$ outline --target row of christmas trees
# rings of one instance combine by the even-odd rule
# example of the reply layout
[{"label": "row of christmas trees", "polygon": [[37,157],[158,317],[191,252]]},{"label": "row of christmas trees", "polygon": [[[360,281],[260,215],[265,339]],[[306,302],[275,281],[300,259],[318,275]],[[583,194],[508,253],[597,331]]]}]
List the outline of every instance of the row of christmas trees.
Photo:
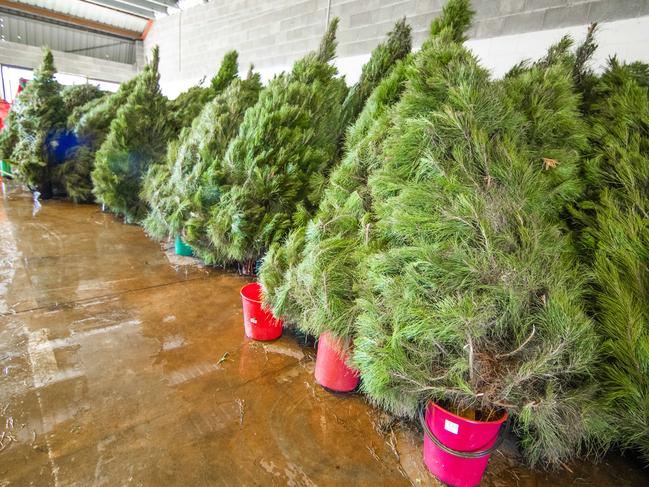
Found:
[{"label": "row of christmas trees", "polygon": [[398,415],[414,416],[420,403],[432,398],[459,410],[508,410],[525,456],[531,465],[559,465],[578,454],[602,451],[614,444],[639,450],[649,463],[649,99],[649,65],[611,61],[603,74],[595,75],[587,66],[595,47],[593,27],[576,51],[568,37],[551,47],[544,59],[515,66],[503,79],[494,80],[462,42],[473,15],[468,0],[450,0],[419,51],[411,54],[410,28],[401,20],[372,54],[357,84],[348,89],[334,66],[336,18],[329,25],[319,48],[264,86],[251,68],[245,80],[238,77],[237,52],[229,52],[208,87],[194,87],[171,102],[160,93],[157,49],[143,72],[108,96],[86,86],[60,90],[49,51],[10,113],[7,129],[0,134],[0,154],[16,163],[21,179],[42,194],[64,193],[76,201],[98,201],[159,239],[180,235],[205,262],[258,273],[268,306],[286,321],[313,335],[330,332],[353,347],[352,363],[361,371],[363,391],[377,404]]}]

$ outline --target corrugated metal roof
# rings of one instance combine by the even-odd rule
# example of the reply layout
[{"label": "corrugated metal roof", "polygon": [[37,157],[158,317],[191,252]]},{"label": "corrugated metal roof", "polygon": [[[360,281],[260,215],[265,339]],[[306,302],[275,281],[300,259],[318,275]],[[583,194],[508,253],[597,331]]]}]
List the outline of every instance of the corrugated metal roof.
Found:
[{"label": "corrugated metal roof", "polygon": [[50,21],[45,21],[14,14],[0,9],[0,41],[7,41],[40,47],[46,45],[55,50],[67,52],[129,64],[135,64],[135,41],[64,25]]},{"label": "corrugated metal roof", "polygon": [[50,10],[77,17],[87,19],[122,28],[138,32],[142,32],[147,24],[147,19],[143,17],[130,14],[91,3],[79,0],[15,0],[19,3],[22,3],[44,8]]}]

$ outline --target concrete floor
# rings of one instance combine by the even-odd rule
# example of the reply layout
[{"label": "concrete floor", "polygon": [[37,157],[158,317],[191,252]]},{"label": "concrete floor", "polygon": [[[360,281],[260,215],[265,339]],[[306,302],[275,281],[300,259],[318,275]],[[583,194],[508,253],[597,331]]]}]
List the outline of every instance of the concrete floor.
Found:
[{"label": "concrete floor", "polygon": [[[168,255],[138,227],[124,225],[94,206],[52,200],[35,206],[29,194],[13,189],[0,202],[0,487],[17,485],[52,486],[182,485],[187,486],[289,485],[296,486],[363,486],[438,485],[420,462],[422,435],[411,425],[396,423],[367,404],[361,395],[336,396],[323,391],[313,380],[314,350],[289,333],[273,343],[257,343],[244,338],[239,289],[246,281],[238,276],[198,266],[193,259]],[[531,472],[519,464],[511,440],[492,459],[484,486],[649,485],[649,475],[631,462],[615,455],[596,466],[584,462],[568,466],[571,470],[548,474]]]}]

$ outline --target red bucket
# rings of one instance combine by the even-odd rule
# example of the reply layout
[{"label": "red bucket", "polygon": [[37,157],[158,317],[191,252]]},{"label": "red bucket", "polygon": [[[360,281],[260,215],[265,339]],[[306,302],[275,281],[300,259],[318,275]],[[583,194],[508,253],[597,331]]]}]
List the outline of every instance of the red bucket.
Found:
[{"label": "red bucket", "polygon": [[358,371],[351,368],[346,363],[349,357],[350,346],[343,341],[334,337],[329,332],[324,332],[319,336],[317,351],[315,372],[315,376],[317,383],[326,388],[338,392],[349,392],[353,390],[358,386],[360,377]]},{"label": "red bucket", "polygon": [[466,419],[451,413],[431,402],[426,409],[425,416],[422,408],[419,414],[424,432],[424,461],[430,471],[441,481],[454,487],[473,487],[479,484],[486,468],[491,454],[502,442],[504,435],[499,435],[502,425],[508,418],[506,411],[499,420],[487,422]]},{"label": "red bucket", "polygon": [[262,309],[262,292],[260,284],[255,282],[245,285],[240,292],[242,298],[243,308],[245,334],[250,338],[263,341],[276,339],[280,337],[282,333],[283,321],[275,318],[270,310]]}]

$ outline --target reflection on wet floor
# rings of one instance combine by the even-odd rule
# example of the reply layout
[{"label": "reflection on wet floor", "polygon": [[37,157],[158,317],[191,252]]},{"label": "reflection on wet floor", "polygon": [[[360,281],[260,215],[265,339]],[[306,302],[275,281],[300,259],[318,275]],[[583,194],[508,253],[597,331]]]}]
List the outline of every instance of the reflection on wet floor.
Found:
[{"label": "reflection on wet floor", "polygon": [[[335,396],[313,383],[314,349],[289,333],[273,343],[252,342],[244,337],[239,289],[246,281],[235,275],[197,265],[193,259],[167,255],[137,227],[124,225],[95,206],[46,201],[35,215],[31,195],[15,190],[5,197],[0,207],[0,486],[181,485],[291,485],[295,486],[334,485],[439,485],[426,471],[421,460],[421,434],[413,425],[395,422],[366,403],[361,395]],[[484,486],[612,485],[618,486],[649,485],[649,475],[630,461],[614,455],[595,467],[584,462],[569,466],[571,470],[549,474],[530,472],[518,463],[511,441],[491,460]]]}]

